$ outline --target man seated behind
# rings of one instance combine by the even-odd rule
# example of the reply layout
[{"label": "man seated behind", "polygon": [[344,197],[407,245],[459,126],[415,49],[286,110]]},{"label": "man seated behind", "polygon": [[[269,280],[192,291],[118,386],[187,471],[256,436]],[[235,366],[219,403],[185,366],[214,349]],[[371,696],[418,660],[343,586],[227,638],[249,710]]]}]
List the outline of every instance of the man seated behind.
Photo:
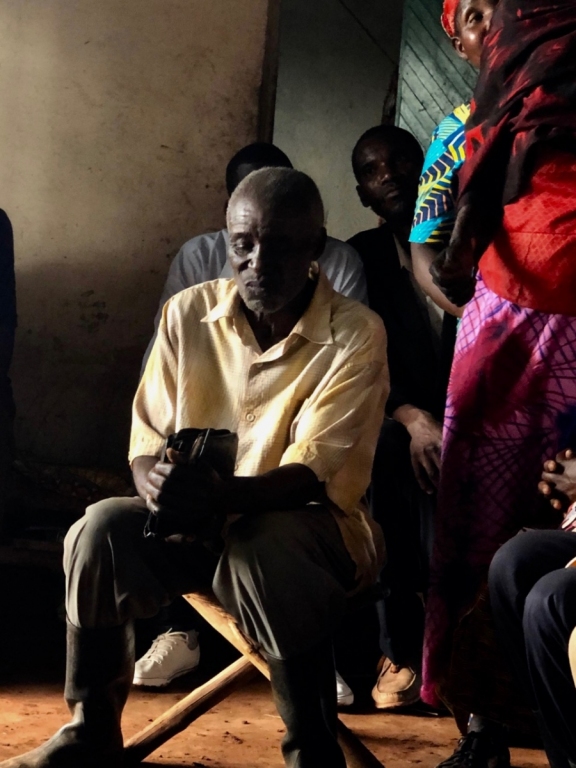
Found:
[{"label": "man seated behind", "polygon": [[[164,305],[168,299],[180,291],[197,284],[222,277],[232,277],[232,271],[227,259],[229,244],[229,231],[225,228],[219,231],[200,235],[191,239],[184,244],[174,259],[170,267],[155,320],[155,332],[158,328]],[[336,291],[363,303],[368,304],[366,284],[362,263],[355,249],[350,245],[332,237],[327,237],[324,249],[319,257],[318,262]],[[240,182],[252,172],[267,167],[293,167],[288,157],[275,145],[263,142],[259,142],[244,147],[233,156],[226,169],[226,188],[230,197]],[[150,343],[143,360],[143,370],[152,348],[154,337]]]},{"label": "man seated behind", "polygon": [[[233,279],[208,282],[178,294],[165,305],[158,336],[134,401],[130,456],[138,497],[111,499],[89,507],[85,516],[70,529],[65,544],[68,655],[65,695],[73,720],[36,751],[3,763],[4,768],[39,768],[121,766],[122,758],[121,713],[129,691],[134,665],[132,621],[153,615],[176,596],[212,584],[216,596],[248,635],[259,644],[269,663],[274,698],[287,730],[282,747],[287,765],[346,767],[336,739],[336,695],[331,633],[341,617],[346,593],[375,582],[382,560],[381,534],[359,503],[366,490],[388,390],[385,333],[380,319],[367,308],[336,293],[314,263],[324,247],[323,204],[314,182],[303,173],[286,169],[265,169],[251,174],[233,193],[227,213]],[[229,429],[239,435],[236,475],[229,479],[193,467],[158,461],[168,435],[186,427]],[[230,516],[220,557],[197,541],[143,537],[148,506],[161,505],[195,518],[223,512]]]},{"label": "man seated behind", "polygon": [[379,676],[372,693],[377,708],[386,709],[410,705],[419,700],[424,611],[422,597],[427,588],[427,567],[432,544],[434,505],[433,495],[439,474],[442,431],[441,423],[446,394],[447,379],[441,373],[450,366],[442,357],[452,358],[453,340],[446,331],[441,312],[423,293],[414,279],[408,242],[416,201],[423,154],[417,140],[408,132],[395,126],[379,125],[368,130],[358,140],[351,156],[360,201],[381,219],[380,226],[355,235],[350,241],[360,254],[368,282],[369,306],[382,317],[387,332],[391,390],[386,410],[389,417],[385,420],[376,454],[371,492],[372,515],[383,527],[389,555],[382,579],[388,591],[386,599],[378,603],[382,657]]},{"label": "man seated behind", "polygon": [[500,645],[536,718],[550,765],[554,768],[570,768],[576,761],[576,689],[568,649],[576,624],[576,462],[575,451],[567,450],[545,462],[539,489],[557,511],[565,513],[562,530],[525,530],[506,542],[495,555],[489,570],[490,603]]}]

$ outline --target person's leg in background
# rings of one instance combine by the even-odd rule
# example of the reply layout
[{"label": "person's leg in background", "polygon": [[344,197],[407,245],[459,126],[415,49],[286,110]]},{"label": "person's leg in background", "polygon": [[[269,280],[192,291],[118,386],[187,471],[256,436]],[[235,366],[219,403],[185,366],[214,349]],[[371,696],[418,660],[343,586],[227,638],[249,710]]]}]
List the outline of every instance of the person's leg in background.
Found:
[{"label": "person's leg in background", "polygon": [[520,534],[505,544],[495,556],[489,572],[490,601],[500,643],[516,676],[526,693],[539,723],[548,757],[553,768],[566,768],[568,759],[576,763],[576,690],[572,676],[568,656],[569,637],[576,626],[576,569],[565,569],[566,564],[576,555],[576,534],[560,531],[528,531]]},{"label": "person's leg in background", "polygon": [[409,447],[410,438],[404,426],[391,419],[385,419],[375,457],[370,494],[370,504],[373,517],[383,528],[387,551],[387,561],[381,576],[382,585],[388,594],[377,606],[380,629],[380,646],[383,655],[379,677],[372,694],[377,707],[384,709],[410,705],[419,700],[421,661],[424,619],[424,600],[427,570],[432,544],[434,499],[423,493],[417,484],[411,464]]},{"label": "person's leg in background", "polygon": [[200,664],[200,647],[196,628],[197,614],[183,597],[177,597],[170,605],[161,609],[157,616],[138,622],[136,629],[137,639],[141,637],[146,640],[146,652],[136,661],[133,684],[138,686],[155,687],[164,687],[174,680],[193,671]]}]

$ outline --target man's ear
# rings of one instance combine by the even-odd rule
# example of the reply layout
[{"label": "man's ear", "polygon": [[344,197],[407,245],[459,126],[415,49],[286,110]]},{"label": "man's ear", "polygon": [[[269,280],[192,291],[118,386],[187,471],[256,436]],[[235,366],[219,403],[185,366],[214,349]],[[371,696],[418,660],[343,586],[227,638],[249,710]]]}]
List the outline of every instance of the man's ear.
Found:
[{"label": "man's ear", "polygon": [[451,43],[457,55],[463,60],[468,61],[468,57],[463,48],[460,38],[456,36],[456,37],[451,38]]},{"label": "man's ear", "polygon": [[327,232],[325,227],[323,227],[319,236],[318,239],[315,250],[314,255],[315,260],[319,258],[324,252],[326,247],[327,239]]},{"label": "man's ear", "polygon": [[367,199],[360,185],[356,185],[356,191],[360,200],[360,201],[365,208],[369,208],[371,207],[370,203]]}]

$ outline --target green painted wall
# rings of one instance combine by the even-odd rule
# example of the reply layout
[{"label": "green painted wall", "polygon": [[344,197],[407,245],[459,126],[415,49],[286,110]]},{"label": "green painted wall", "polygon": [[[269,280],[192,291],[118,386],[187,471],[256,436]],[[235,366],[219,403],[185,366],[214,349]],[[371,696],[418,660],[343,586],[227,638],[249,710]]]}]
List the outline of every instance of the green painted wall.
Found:
[{"label": "green painted wall", "polygon": [[413,133],[424,147],[428,146],[431,134],[435,126],[458,105],[470,98],[476,77],[474,69],[457,57],[440,24],[442,0],[406,0],[403,24],[397,116],[397,124]]}]

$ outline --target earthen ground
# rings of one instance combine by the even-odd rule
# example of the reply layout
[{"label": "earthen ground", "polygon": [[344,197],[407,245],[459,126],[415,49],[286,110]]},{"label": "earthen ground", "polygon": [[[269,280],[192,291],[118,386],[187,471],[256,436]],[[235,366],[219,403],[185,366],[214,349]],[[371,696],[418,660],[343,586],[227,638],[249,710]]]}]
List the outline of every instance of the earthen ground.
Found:
[{"label": "earthen ground", "polygon": [[[1,587],[0,594],[0,761],[38,745],[66,721],[67,713],[62,697],[64,666],[64,625],[58,614],[62,586],[61,577],[0,568]],[[274,709],[268,684],[260,678],[220,704],[151,756],[145,765],[170,766],[189,766],[193,768],[281,768],[283,764],[279,752],[283,726]],[[378,712],[372,708],[369,695],[371,677],[358,661],[374,652],[373,643],[369,652],[350,641],[344,647],[339,665],[357,693],[357,702],[351,710],[341,713],[345,724],[360,736],[387,768],[431,768],[451,753],[459,736],[451,718],[434,716],[419,708],[403,715]],[[205,627],[200,637],[203,657],[199,670],[177,681],[161,692],[132,689],[123,722],[125,736],[131,736],[185,695],[235,658],[235,652]],[[512,763],[519,768],[538,768],[548,765],[540,749],[524,747],[512,750]],[[368,622],[371,638],[375,627]]]}]

